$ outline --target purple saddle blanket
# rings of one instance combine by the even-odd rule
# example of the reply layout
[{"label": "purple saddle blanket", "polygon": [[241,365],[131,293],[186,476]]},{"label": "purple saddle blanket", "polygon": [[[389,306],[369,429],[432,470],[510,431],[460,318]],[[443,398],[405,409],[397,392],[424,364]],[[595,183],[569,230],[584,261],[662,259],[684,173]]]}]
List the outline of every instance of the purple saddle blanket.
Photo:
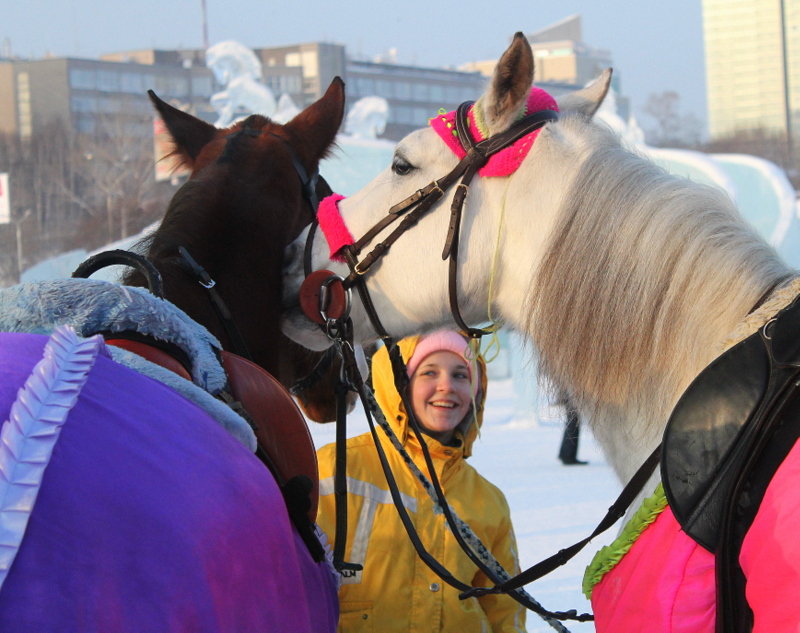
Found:
[{"label": "purple saddle blanket", "polygon": [[[242,633],[274,632],[333,633],[338,615],[336,580],[326,562],[315,563],[289,520],[279,488],[267,469],[205,412],[164,385],[99,355],[59,434],[21,544],[0,592],[0,632],[9,633]],[[35,364],[41,359],[47,336],[0,333],[0,424],[8,424],[9,409]]]}]

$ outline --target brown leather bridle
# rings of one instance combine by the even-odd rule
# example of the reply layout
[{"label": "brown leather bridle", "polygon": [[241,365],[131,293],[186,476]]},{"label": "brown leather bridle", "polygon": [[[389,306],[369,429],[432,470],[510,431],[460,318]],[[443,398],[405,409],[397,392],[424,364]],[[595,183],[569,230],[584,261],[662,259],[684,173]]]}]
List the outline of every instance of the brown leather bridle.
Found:
[{"label": "brown leather bridle", "polygon": [[[458,138],[466,154],[450,172],[441,178],[430,183],[390,208],[389,213],[352,244],[344,247],[342,252],[351,272],[343,281],[344,288],[356,287],[368,316],[379,337],[385,340],[390,338],[378,317],[363,278],[375,263],[386,254],[395,241],[418,222],[445,194],[460,178],[450,208],[450,222],[442,254],[442,260],[449,259],[449,275],[448,280],[450,309],[456,323],[470,338],[478,338],[492,331],[468,326],[459,310],[457,288],[458,250],[461,220],[464,205],[470,184],[477,171],[496,153],[510,146],[521,138],[541,128],[547,123],[558,119],[558,112],[547,109],[538,111],[525,116],[505,131],[477,143],[469,130],[468,111],[474,102],[464,102],[457,108],[455,120]],[[375,244],[370,252],[359,260],[360,253],[382,230],[399,220],[398,226],[381,241]]]},{"label": "brown leather bridle", "polygon": [[[449,291],[451,312],[456,323],[470,337],[476,339],[492,331],[467,326],[458,307],[457,288],[458,251],[461,218],[470,183],[477,172],[495,154],[549,122],[557,120],[558,112],[551,110],[537,111],[519,120],[507,130],[477,143],[470,132],[467,114],[472,102],[464,102],[457,109],[455,120],[459,139],[466,154],[448,174],[424,187],[390,208],[389,213],[352,244],[344,246],[341,250],[351,272],[344,280],[334,275],[346,292],[355,286],[374,329],[387,346],[393,367],[396,387],[403,400],[411,427],[420,444],[436,497],[454,536],[462,550],[496,585],[490,588],[477,588],[458,580],[425,550],[397,494],[397,485],[384,454],[369,413],[371,406],[360,377],[355,374],[353,382],[361,397],[383,470],[401,520],[419,556],[441,578],[462,592],[462,597],[504,592],[539,615],[556,630],[568,631],[558,620],[588,621],[594,618],[589,614],[578,614],[575,610],[564,612],[549,612],[530,596],[519,591],[523,583],[505,590],[499,588],[518,578],[510,578],[504,583],[472,550],[458,530],[455,519],[446,500],[408,397],[405,364],[393,339],[382,325],[366,286],[365,277],[374,263],[387,253],[392,244],[422,218],[460,178],[451,205],[450,221],[442,255],[442,260],[449,259]],[[345,508],[346,487],[344,475],[346,464],[344,436],[340,441],[337,428],[337,474],[342,473],[342,490],[336,493],[342,501],[337,506],[336,545],[343,551],[340,535],[346,534],[346,528],[340,526],[339,507]],[[310,227],[304,251],[304,266],[307,278],[311,270],[311,252],[317,221]],[[378,234],[398,220],[399,224],[363,258],[359,259],[361,252]],[[571,556],[556,555],[541,563],[549,571],[566,562]],[[345,353],[344,364],[352,366],[354,361],[346,359],[348,347],[339,341],[339,349]],[[320,312],[324,314],[328,308],[320,292]],[[610,526],[614,521],[607,518],[605,522]],[[345,567],[353,564],[336,561]],[[326,321],[338,321],[334,316]]]}]

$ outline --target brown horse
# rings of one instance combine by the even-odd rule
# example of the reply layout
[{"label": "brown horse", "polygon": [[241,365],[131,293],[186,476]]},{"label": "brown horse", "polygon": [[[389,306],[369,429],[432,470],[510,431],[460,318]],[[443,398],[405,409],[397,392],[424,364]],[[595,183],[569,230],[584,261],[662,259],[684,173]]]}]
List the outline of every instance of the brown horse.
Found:
[{"label": "brown horse", "polygon": [[[315,454],[304,420],[287,394],[261,366],[288,384],[311,370],[319,357],[289,344],[278,331],[283,249],[314,213],[304,183],[331,146],[343,115],[343,84],[337,78],[322,98],[283,127],[257,115],[221,131],[151,96],[192,176],[175,196],[158,231],[139,246],[147,258],[126,254],[127,260],[160,270],[164,288],[158,291],[141,269],[125,277],[126,286],[88,279],[61,279],[0,289],[0,525],[13,527],[0,542],[0,629],[28,633],[61,630],[182,633],[187,630],[226,633],[269,630],[334,633],[338,614],[337,581],[313,526],[317,499]],[[311,418],[333,418],[334,386],[323,380],[305,394]],[[169,363],[148,363],[125,349],[130,344],[178,353]],[[196,272],[202,265],[231,318],[214,310]],[[245,348],[259,367],[219,348],[207,330],[235,353]],[[75,277],[90,275],[102,254],[78,268]],[[159,300],[139,286],[146,285],[169,301]],[[334,365],[324,376],[332,382],[338,370]],[[212,394],[237,407],[235,413]],[[240,417],[237,401],[249,415]],[[232,319],[237,334],[228,335]]]},{"label": "brown horse", "polygon": [[[225,129],[219,129],[171,106],[149,93],[175,144],[174,155],[191,170],[191,177],[174,196],[157,231],[137,246],[157,268],[163,277],[165,297],[211,331],[227,350],[239,351],[209,299],[209,293],[187,269],[187,261],[178,252],[182,246],[216,283],[214,288],[225,304],[252,360],[288,387],[311,372],[322,356],[294,344],[280,332],[281,276],[284,249],[312,219],[314,213],[301,179],[316,172],[319,162],[330,150],[342,120],[344,109],[344,83],[336,77],[323,97],[283,126],[257,114]],[[338,360],[297,396],[308,418],[323,423],[335,419],[334,385],[338,375]],[[147,282],[141,272],[133,271],[124,278],[125,285],[143,286]]]}]

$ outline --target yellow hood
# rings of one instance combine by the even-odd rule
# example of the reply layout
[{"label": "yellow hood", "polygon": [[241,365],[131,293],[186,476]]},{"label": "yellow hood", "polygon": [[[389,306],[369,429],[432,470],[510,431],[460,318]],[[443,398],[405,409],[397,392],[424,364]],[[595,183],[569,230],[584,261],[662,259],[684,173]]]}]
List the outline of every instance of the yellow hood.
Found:
[{"label": "yellow hood", "polygon": [[[408,424],[408,417],[400,397],[395,387],[392,369],[387,348],[383,345],[372,357],[371,377],[376,400],[399,439],[405,446],[409,436],[414,434]],[[455,435],[463,442],[463,454],[465,458],[470,456],[472,452],[472,446],[478,434],[483,418],[487,383],[485,362],[479,355],[478,360],[480,383],[475,402],[477,413],[473,423],[469,424],[465,432],[460,428]],[[403,359],[407,363],[416,348],[417,344],[421,337],[418,335],[405,338],[398,343]],[[426,438],[426,441],[436,441],[431,438]]]}]

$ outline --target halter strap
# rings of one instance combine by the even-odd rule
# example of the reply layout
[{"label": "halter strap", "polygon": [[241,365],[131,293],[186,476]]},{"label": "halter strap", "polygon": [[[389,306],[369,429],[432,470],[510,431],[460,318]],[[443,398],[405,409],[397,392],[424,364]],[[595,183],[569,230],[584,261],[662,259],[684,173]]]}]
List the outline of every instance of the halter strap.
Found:
[{"label": "halter strap", "polygon": [[225,302],[215,288],[216,282],[202,266],[194,259],[186,248],[182,245],[177,248],[180,256],[179,265],[203,287],[207,290],[207,295],[214,311],[222,325],[227,335],[231,345],[236,354],[252,362],[253,358],[243,337],[236,326],[231,313]]}]

